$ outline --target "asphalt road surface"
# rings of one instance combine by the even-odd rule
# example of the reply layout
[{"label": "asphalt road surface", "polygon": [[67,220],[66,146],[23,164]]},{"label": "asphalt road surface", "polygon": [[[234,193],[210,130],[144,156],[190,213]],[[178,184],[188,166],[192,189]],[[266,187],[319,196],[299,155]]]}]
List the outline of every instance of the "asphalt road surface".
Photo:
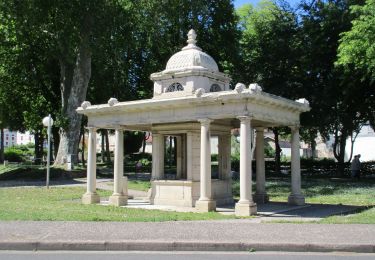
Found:
[{"label": "asphalt road surface", "polygon": [[310,260],[314,259],[325,260],[350,260],[354,259],[365,260],[375,259],[375,254],[341,253],[343,252],[327,253],[301,253],[279,252],[143,252],[130,252],[108,251],[102,251],[98,252],[92,251],[37,251],[33,252],[27,251],[0,251],[0,260],[45,260],[49,259],[60,260],[66,259],[75,260],[81,260],[85,259],[96,260],[144,260],[148,259],[159,260],[246,260],[295,260],[299,259]]}]

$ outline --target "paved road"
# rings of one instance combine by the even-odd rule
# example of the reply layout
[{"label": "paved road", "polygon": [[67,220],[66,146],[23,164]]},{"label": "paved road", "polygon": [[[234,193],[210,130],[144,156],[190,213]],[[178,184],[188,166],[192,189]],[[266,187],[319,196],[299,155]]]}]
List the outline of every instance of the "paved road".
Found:
[{"label": "paved road", "polygon": [[374,259],[374,254],[332,253],[327,254],[317,253],[292,253],[270,252],[253,252],[239,253],[217,252],[117,252],[109,251],[105,252],[79,251],[43,251],[31,252],[9,251],[0,252],[0,259],[5,260],[47,260],[51,259],[58,260],[63,260],[67,259],[74,260],[82,260],[86,259],[95,260],[143,260],[147,259],[160,260],[300,260],[298,259],[311,260],[315,259],[324,260],[370,260]]}]

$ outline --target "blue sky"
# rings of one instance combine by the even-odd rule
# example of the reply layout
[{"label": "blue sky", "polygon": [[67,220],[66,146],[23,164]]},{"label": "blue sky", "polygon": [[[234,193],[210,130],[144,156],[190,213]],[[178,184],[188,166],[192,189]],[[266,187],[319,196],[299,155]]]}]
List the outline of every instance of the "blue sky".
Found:
[{"label": "blue sky", "polygon": [[[254,5],[255,5],[261,0],[234,0],[235,9],[236,8],[237,8],[241,6],[246,3],[250,3]],[[287,0],[292,6],[296,3],[301,2],[298,0]]]}]

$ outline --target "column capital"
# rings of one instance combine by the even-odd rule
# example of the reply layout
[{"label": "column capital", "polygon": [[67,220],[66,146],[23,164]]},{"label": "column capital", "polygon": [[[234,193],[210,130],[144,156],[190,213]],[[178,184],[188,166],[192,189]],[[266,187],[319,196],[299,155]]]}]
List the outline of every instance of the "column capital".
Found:
[{"label": "column capital", "polygon": [[117,131],[124,131],[124,129],[120,126],[114,126],[114,130]]},{"label": "column capital", "polygon": [[264,129],[266,128],[262,127],[255,127],[256,132],[264,132]]},{"label": "column capital", "polygon": [[111,127],[107,128],[104,129],[113,130],[124,130],[124,125],[116,124],[112,124],[114,125],[111,125]]},{"label": "column capital", "polygon": [[235,117],[240,120],[242,122],[252,121],[251,120],[253,117],[250,115],[243,115]]},{"label": "column capital", "polygon": [[294,125],[288,127],[293,131],[298,131],[300,129],[300,125],[298,124],[299,125]]},{"label": "column capital", "polygon": [[202,125],[208,125],[214,120],[207,118],[201,118],[203,119],[198,119],[198,120],[201,124]]},{"label": "column capital", "polygon": [[95,131],[99,128],[92,126],[88,126],[84,128],[87,130],[91,131]]}]

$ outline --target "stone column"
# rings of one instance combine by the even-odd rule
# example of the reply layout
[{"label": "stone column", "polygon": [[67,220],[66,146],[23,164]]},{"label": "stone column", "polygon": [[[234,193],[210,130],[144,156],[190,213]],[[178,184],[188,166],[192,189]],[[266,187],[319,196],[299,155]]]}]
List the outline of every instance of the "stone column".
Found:
[{"label": "stone column", "polygon": [[297,126],[292,126],[291,129],[291,135],[292,133],[291,142],[291,187],[292,191],[288,198],[288,203],[294,205],[304,205],[305,203],[305,199],[301,191],[301,181],[300,158],[300,148],[299,127]]},{"label": "stone column", "polygon": [[219,152],[218,156],[219,164],[219,178],[223,180],[228,179],[230,179],[230,166],[231,160],[230,162],[231,150],[231,135],[229,134],[227,135],[220,135],[218,140],[219,144]]},{"label": "stone column", "polygon": [[156,133],[152,133],[152,179],[155,180],[159,180],[164,178],[164,136],[160,134]]},{"label": "stone column", "polygon": [[191,132],[187,132],[186,137],[186,148],[187,146],[186,153],[186,168],[187,180],[193,180],[193,141],[193,136]]},{"label": "stone column", "polygon": [[235,216],[248,216],[253,215],[257,213],[257,205],[253,202],[252,193],[252,177],[251,179],[252,171],[251,164],[252,160],[251,147],[251,117],[247,116],[242,116],[237,118],[241,121],[240,132],[240,200],[236,203],[235,208]]},{"label": "stone column", "polygon": [[266,192],[265,185],[265,171],[264,150],[264,128],[260,127],[256,128],[256,147],[255,145],[256,153],[256,192],[254,198],[255,202],[260,203],[265,203],[269,201],[269,198]]},{"label": "stone column", "polygon": [[177,136],[175,140],[176,140],[176,160],[176,179],[181,179],[182,177],[182,172],[183,168],[182,161],[182,138],[181,136]]},{"label": "stone column", "polygon": [[123,179],[124,157],[124,146],[124,141],[123,130],[121,129],[116,129],[115,132],[115,136],[114,171],[114,193],[109,198],[109,204],[112,205],[118,206],[122,206],[127,204],[128,197],[123,193]]},{"label": "stone column", "polygon": [[88,151],[87,172],[87,192],[83,195],[82,199],[82,203],[85,204],[93,204],[98,203],[100,202],[100,198],[98,194],[96,192],[96,128],[92,127],[88,127],[89,132],[88,141]]},{"label": "stone column", "polygon": [[201,135],[200,158],[200,197],[195,206],[197,210],[203,212],[214,211],[216,208],[216,202],[212,199],[211,192],[211,159],[210,136],[210,127],[211,119],[202,119],[198,121],[201,123]]},{"label": "stone column", "polygon": [[182,174],[181,178],[183,179],[187,179],[187,153],[186,138],[186,134],[183,134],[182,137],[181,152],[182,162]]}]

